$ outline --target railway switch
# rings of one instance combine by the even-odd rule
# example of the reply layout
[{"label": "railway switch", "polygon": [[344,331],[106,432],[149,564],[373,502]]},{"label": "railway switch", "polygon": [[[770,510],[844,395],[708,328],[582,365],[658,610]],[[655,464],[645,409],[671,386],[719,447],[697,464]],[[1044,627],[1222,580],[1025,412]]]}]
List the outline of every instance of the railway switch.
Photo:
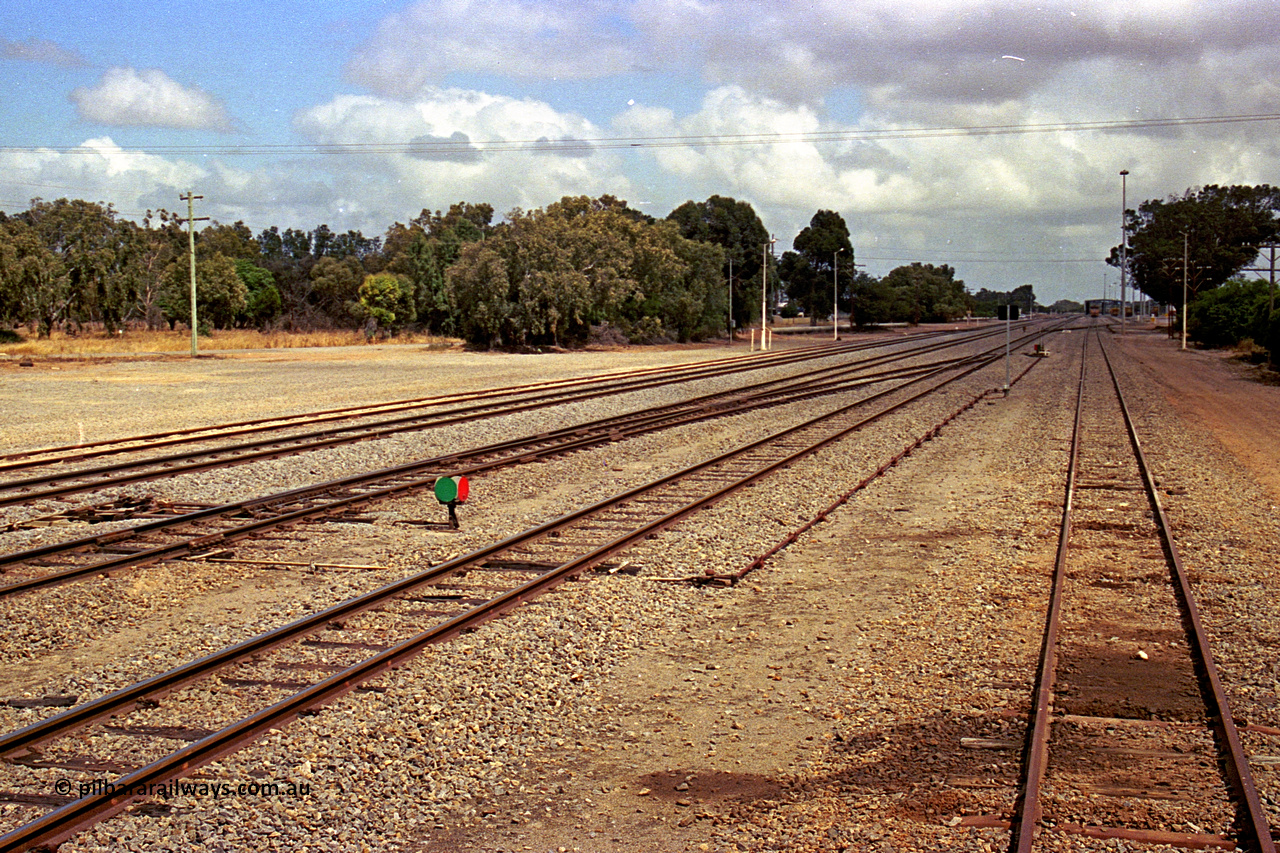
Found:
[{"label": "railway switch", "polygon": [[450,526],[456,529],[460,527],[456,511],[457,504],[465,503],[469,494],[469,481],[465,476],[439,477],[434,484],[434,493],[440,503],[445,505],[448,510]]}]

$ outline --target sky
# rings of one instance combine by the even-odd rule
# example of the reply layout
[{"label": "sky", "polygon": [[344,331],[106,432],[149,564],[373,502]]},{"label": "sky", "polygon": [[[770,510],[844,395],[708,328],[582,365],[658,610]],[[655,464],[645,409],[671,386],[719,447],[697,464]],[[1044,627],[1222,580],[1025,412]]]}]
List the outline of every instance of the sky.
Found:
[{"label": "sky", "polygon": [[347,0],[335,3],[151,0],[10,0],[0,12],[0,211],[24,211],[32,198],[102,201],[134,220],[159,207],[186,214],[182,194],[198,194],[196,215],[251,228],[350,229],[381,237],[392,223],[461,201],[490,203],[498,213],[543,207],[567,195],[613,195],[658,218],[685,202],[720,194],[751,203],[783,252],[818,209],[837,210],[849,225],[856,261],[876,277],[909,262],[949,264],[973,292],[1033,285],[1041,303],[1115,294],[1119,274],[1102,261],[1119,240],[1122,208],[1210,184],[1280,183],[1280,0],[1135,0],[1108,2],[984,0],[602,0],[586,3],[525,0]]}]

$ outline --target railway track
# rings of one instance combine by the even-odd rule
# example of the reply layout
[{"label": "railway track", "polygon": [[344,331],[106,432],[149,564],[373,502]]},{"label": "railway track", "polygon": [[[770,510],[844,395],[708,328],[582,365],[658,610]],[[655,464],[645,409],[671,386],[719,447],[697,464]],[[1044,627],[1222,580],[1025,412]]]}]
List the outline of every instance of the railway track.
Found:
[{"label": "railway track", "polygon": [[1182,561],[1161,502],[1157,478],[1149,467],[1101,336],[1086,334],[1057,556],[1029,729],[1021,792],[1013,815],[1011,851],[1053,850],[1062,833],[1194,848],[1237,849],[1273,853],[1274,843]]},{"label": "railway track", "polygon": [[[4,799],[27,815],[0,838],[0,852],[57,844],[86,827],[128,807],[168,780],[188,775],[302,713],[312,711],[434,643],[446,639],[623,553],[626,549],[790,465],[998,361],[999,353],[938,367],[899,385],[553,520],[160,675],[0,737],[0,756],[6,758]],[[49,781],[71,774],[78,793],[50,811],[30,816],[50,806]]]},{"label": "railway track", "polygon": [[[225,505],[159,513],[160,517],[130,527],[0,555],[0,569],[8,578],[0,588],[0,598],[119,570],[216,550],[282,526],[343,516],[369,505],[431,489],[439,475],[474,476],[518,464],[527,463],[694,422],[851,391],[888,383],[890,389],[868,394],[863,402],[868,403],[937,371],[958,370],[998,357],[1003,346],[931,362],[893,366],[892,362],[922,356],[952,345],[948,342],[914,348],[849,365],[829,366],[800,377],[771,381],[653,409],[573,425],[554,431],[266,496]],[[1049,329],[1032,329],[1018,339],[1019,346],[1041,338]]]},{"label": "railway track", "polygon": [[[312,413],[288,419],[282,426],[281,419],[240,422],[209,430],[151,434],[93,446],[49,448],[9,456],[0,471],[28,471],[28,475],[0,481],[0,508],[31,505],[89,492],[269,460],[402,434],[473,423],[483,418],[492,418],[680,383],[778,367],[793,367],[811,361],[904,344],[900,339],[888,344],[882,341],[816,346],[774,354],[742,356],[670,368],[653,368],[600,376],[393,403]],[[956,334],[928,332],[905,340],[904,354],[962,345],[1000,336],[1004,332],[988,329]],[[296,431],[301,419],[310,427],[322,423],[368,417],[371,413],[379,416],[365,422]],[[131,458],[86,467],[75,465],[88,460],[117,455]],[[192,443],[204,445],[213,439],[220,443],[156,455],[154,451]],[[224,440],[252,434],[261,437],[222,444]],[[414,414],[387,418],[382,415],[412,410]]]}]

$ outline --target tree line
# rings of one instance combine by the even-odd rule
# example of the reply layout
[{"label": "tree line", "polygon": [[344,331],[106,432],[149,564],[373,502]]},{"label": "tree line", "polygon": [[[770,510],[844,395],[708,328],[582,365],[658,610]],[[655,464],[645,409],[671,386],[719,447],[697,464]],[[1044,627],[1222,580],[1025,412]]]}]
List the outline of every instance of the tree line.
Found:
[{"label": "tree line", "polygon": [[[748,203],[720,196],[686,202],[659,221],[609,196],[567,197],[536,211],[513,210],[496,224],[491,204],[462,202],[391,225],[382,236],[334,232],[325,224],[308,231],[270,227],[255,235],[244,223],[210,223],[195,233],[197,320],[202,330],[247,328],[306,331],[362,327],[368,335],[394,335],[407,329],[463,338],[476,346],[580,346],[597,334],[637,341],[706,339],[759,319],[762,305],[824,321],[836,306],[858,324],[946,321],[985,307],[991,298],[1035,297],[1027,286],[1014,294],[970,294],[951,266],[913,263],[876,278],[858,270],[847,226],[839,213],[821,209],[779,257],[760,218]],[[74,334],[99,326],[111,334],[133,328],[190,327],[190,261],[186,220],[167,210],[148,211],[139,223],[120,216],[109,203],[35,199],[24,212],[0,215],[0,329],[49,336],[56,328]]]},{"label": "tree line", "polygon": [[[1249,340],[1267,350],[1273,362],[1280,358],[1280,312],[1275,293],[1273,261],[1280,238],[1280,189],[1268,185],[1244,186],[1210,185],[1165,198],[1146,200],[1135,209],[1125,211],[1124,228],[1127,244],[1111,248],[1107,263],[1125,269],[1135,289],[1161,303],[1175,307],[1191,338],[1211,347],[1233,346]],[[1188,304],[1187,317],[1181,317],[1184,294]],[[1265,249],[1266,269],[1258,262]]]}]

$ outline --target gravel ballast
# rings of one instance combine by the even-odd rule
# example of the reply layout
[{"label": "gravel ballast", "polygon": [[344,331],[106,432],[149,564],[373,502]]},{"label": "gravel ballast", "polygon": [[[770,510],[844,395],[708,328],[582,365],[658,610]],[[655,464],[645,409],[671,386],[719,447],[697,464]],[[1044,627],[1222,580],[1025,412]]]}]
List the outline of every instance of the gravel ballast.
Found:
[{"label": "gravel ballast", "polygon": [[[306,796],[176,796],[150,812],[121,815],[64,846],[62,850],[823,850],[996,850],[1008,845],[1004,830],[963,826],[956,818],[1005,812],[1016,794],[1019,749],[966,748],[972,737],[1020,745],[1056,539],[1074,386],[1072,335],[1058,335],[1045,359],[1005,397],[982,402],[738,586],[695,588],[666,579],[742,568],[959,405],[1003,380],[1003,365],[790,468],[627,553],[639,574],[595,575],[427,653],[375,683],[195,774],[197,783],[265,781],[308,786]],[[385,565],[382,571],[261,571],[190,561],[58,589],[4,605],[10,631],[0,649],[0,698],[76,693],[82,701],[171,665],[686,464],[722,443],[739,443],[818,413],[833,400],[759,417],[742,416],[493,474],[476,483],[459,534],[425,531],[395,522],[441,515],[432,497],[405,499],[377,509],[374,525],[316,525],[277,542],[277,558]],[[1141,365],[1141,348],[1165,343],[1151,338],[1124,343],[1136,351],[1124,364],[1147,453],[1182,492],[1169,505],[1237,715],[1278,728],[1274,667],[1276,498],[1204,430],[1181,419]],[[282,411],[281,401],[254,402],[249,387],[276,387],[273,371],[286,363],[296,411],[329,407],[336,392],[353,403],[416,394],[401,371],[362,354],[356,365],[323,360],[201,363],[199,380],[177,361],[149,365],[151,386],[217,393],[221,366],[231,387],[217,419],[244,393],[244,412]],[[148,486],[146,491],[173,498],[191,490],[253,493],[428,454],[451,439],[427,433]],[[60,388],[84,394],[95,373],[122,367],[90,365],[41,374],[6,375],[57,409]],[[474,444],[526,434],[561,417],[549,412],[477,424]],[[549,370],[596,372],[645,357],[631,353],[542,356]],[[412,354],[443,382],[457,357],[464,385],[484,355]],[[52,711],[3,708],[6,731]],[[1269,770],[1255,768],[1274,817],[1279,809]],[[190,414],[156,408],[149,422],[190,423]],[[1058,849],[1118,849],[1114,844],[1065,839]],[[1250,749],[1272,755],[1277,739],[1249,733]],[[693,350],[657,358],[720,357],[724,350]],[[115,435],[136,430],[136,411],[114,424]],[[147,383],[148,371],[132,363],[129,383]],[[22,445],[54,443],[53,431]],[[351,391],[368,376],[368,396]],[[345,390],[326,392],[323,375]]]}]

